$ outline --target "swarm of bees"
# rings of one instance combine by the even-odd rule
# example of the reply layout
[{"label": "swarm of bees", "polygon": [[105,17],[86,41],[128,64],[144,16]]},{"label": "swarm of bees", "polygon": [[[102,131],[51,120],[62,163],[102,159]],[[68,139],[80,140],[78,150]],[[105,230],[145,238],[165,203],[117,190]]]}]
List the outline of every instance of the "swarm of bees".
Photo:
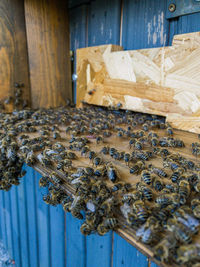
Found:
[{"label": "swarm of bees", "polygon": [[[26,110],[16,111],[11,114],[0,113],[1,136],[0,145],[0,189],[9,190],[12,185],[19,185],[21,177],[25,175],[22,167],[24,163],[30,166],[38,164],[48,171],[39,181],[39,186],[47,188],[47,192],[43,197],[44,202],[54,206],[61,204],[65,212],[70,212],[76,218],[83,220],[81,231],[85,236],[94,233],[105,235],[109,230],[116,229],[120,224],[121,216],[125,218],[127,226],[133,228],[136,238],[145,244],[153,247],[154,255],[157,260],[168,263],[184,264],[187,266],[191,266],[199,261],[200,253],[199,243],[195,239],[200,227],[200,164],[184,157],[174,150],[184,148],[185,144],[182,140],[176,137],[173,129],[163,118],[153,115],[147,115],[126,111],[114,110],[88,106],[81,109],[67,106],[55,109]],[[197,158],[200,154],[200,143],[194,142],[191,146],[191,153]],[[113,137],[118,143],[126,144],[121,152],[117,147],[109,142]],[[127,170],[127,174],[131,179],[123,180],[120,165]],[[16,87],[16,93],[20,96],[21,87]],[[163,165],[158,164],[158,159]]]}]

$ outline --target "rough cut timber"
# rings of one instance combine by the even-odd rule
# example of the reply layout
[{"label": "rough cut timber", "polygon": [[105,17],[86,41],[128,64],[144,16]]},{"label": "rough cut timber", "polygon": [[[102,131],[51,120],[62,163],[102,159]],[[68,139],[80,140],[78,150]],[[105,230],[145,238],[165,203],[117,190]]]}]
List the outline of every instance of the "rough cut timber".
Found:
[{"label": "rough cut timber", "polygon": [[[24,0],[18,0],[14,1],[10,0],[1,0],[0,3],[0,101],[2,102],[9,97],[14,98],[14,83],[24,83],[22,98],[30,104],[30,94],[29,73],[27,52],[26,33],[25,27],[24,6]],[[5,110],[8,112],[12,111],[13,107],[13,99],[9,104],[5,104]]]},{"label": "rough cut timber", "polygon": [[47,0],[38,1],[36,0],[25,0],[25,13],[27,34],[28,52],[29,57],[30,79],[31,86],[32,108],[42,108],[57,107],[66,104],[66,100],[72,98],[71,85],[71,71],[69,49],[69,37],[67,5],[67,1]]},{"label": "rough cut timber", "polygon": [[77,73],[78,77],[77,84],[77,105],[81,106],[81,100],[91,104],[115,107],[120,102],[123,109],[127,109],[142,112],[166,116],[168,121],[176,128],[194,132],[200,133],[200,59],[200,32],[193,33],[178,35],[174,37],[172,46],[158,48],[124,51],[122,47],[114,45],[108,45],[78,49],[77,52]]}]

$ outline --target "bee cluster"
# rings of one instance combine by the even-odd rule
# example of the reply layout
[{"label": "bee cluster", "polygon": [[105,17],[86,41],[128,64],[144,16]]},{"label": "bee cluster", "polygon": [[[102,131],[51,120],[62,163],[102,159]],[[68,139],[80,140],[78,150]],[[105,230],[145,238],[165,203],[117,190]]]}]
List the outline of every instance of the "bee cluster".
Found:
[{"label": "bee cluster", "polygon": [[19,83],[15,82],[14,85],[14,89],[13,96],[9,96],[5,99],[0,101],[0,110],[4,110],[3,111],[7,110],[7,106],[11,104],[15,110],[19,110],[23,108],[23,109],[27,108],[28,104],[28,101],[24,99],[23,100],[24,87],[24,83]]},{"label": "bee cluster", "polygon": [[200,225],[200,165],[196,159],[199,155],[200,143],[196,142],[192,144],[191,153],[192,160],[187,158],[180,153],[180,149],[184,150],[186,145],[183,140],[177,137],[170,125],[163,118],[153,115],[146,115],[129,111],[109,110],[97,107],[87,106],[81,109],[70,107],[65,108],[15,111],[11,114],[0,114],[1,135],[0,148],[0,189],[9,190],[12,185],[18,185],[21,177],[25,174],[22,169],[23,163],[32,166],[42,166],[44,170],[49,171],[39,180],[39,186],[48,188],[48,193],[43,196],[43,200],[48,204],[55,205],[61,204],[66,212],[70,212],[76,218],[84,220],[80,230],[85,236],[95,232],[101,235],[125,222],[127,226],[132,228],[137,239],[153,249],[155,258],[163,262],[173,262],[190,266],[200,260],[200,250],[197,238]]}]

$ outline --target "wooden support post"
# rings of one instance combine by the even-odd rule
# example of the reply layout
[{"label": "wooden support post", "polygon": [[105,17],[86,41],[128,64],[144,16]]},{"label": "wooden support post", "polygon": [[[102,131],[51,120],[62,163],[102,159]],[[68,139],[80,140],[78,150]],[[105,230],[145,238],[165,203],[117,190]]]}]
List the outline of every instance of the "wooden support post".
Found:
[{"label": "wooden support post", "polygon": [[44,107],[44,108],[55,107],[66,104],[66,99],[71,99],[72,96],[71,87],[70,58],[69,53],[69,33],[68,24],[67,1],[63,0],[58,1],[56,0],[25,0],[25,13],[29,59],[30,77],[31,86],[32,106],[33,108],[37,108]]},{"label": "wooden support post", "polygon": [[[3,101],[9,96],[14,97],[14,83],[24,83],[22,98],[27,100],[30,104],[30,91],[28,69],[27,51],[26,32],[25,28],[24,5],[24,0],[1,0],[0,3],[0,100]],[[13,107],[13,103],[12,100],[10,104],[5,105],[6,111],[11,111]]]}]

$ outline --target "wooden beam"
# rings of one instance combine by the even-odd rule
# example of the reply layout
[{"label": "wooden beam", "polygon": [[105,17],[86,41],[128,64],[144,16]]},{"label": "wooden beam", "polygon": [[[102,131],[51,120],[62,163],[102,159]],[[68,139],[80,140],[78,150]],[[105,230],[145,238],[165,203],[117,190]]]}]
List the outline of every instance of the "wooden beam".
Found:
[{"label": "wooden beam", "polygon": [[[22,98],[30,103],[30,92],[29,75],[27,53],[26,31],[25,28],[24,5],[24,0],[1,0],[0,3],[0,99],[1,101],[5,100],[8,96],[14,97],[14,83],[24,83]],[[11,111],[13,108],[13,100],[9,105],[5,105],[6,111]]]},{"label": "wooden beam", "polygon": [[33,108],[39,108],[43,107],[47,108],[60,106],[65,104],[67,99],[71,99],[72,95],[71,88],[71,72],[69,50],[69,27],[68,22],[67,1],[63,0],[59,1],[55,0],[25,0],[25,8],[26,22],[28,46],[29,61],[30,69],[31,92],[32,98],[32,104]]}]

